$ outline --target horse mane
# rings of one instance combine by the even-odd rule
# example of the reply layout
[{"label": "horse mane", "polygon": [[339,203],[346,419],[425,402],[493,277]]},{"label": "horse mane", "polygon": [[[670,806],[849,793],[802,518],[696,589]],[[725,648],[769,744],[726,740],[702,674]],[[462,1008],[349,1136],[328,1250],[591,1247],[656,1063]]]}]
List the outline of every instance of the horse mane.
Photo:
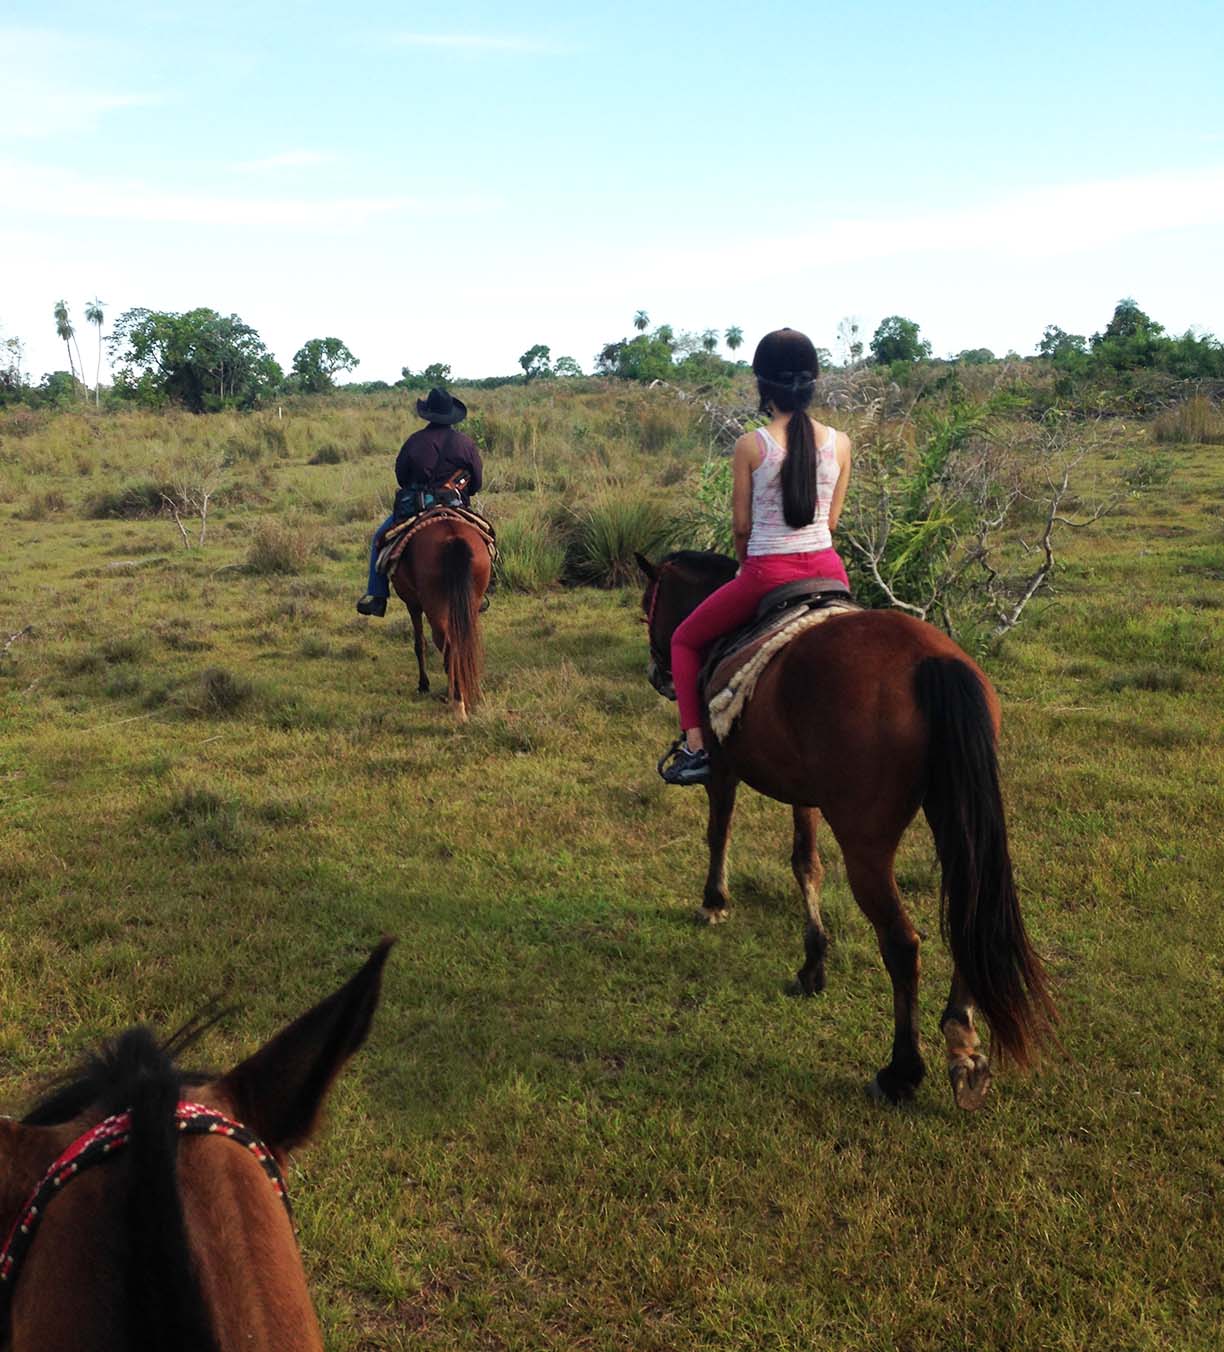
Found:
[{"label": "horse mane", "polygon": [[676,564],[702,575],[725,582],[735,575],[738,565],[735,560],[717,552],[686,549],[680,549],[668,554],[658,562],[658,567],[668,564]]},{"label": "horse mane", "polygon": [[211,1076],[179,1069],[177,1057],[221,1017],[215,1010],[193,1019],[163,1043],[148,1027],[135,1026],[87,1055],[79,1065],[49,1090],[22,1120],[26,1125],[47,1126],[69,1122],[95,1104],[105,1115],[130,1111],[130,1136],[127,1151],[125,1215],[116,1238],[123,1246],[121,1265],[125,1278],[128,1346],[134,1349],[174,1348],[181,1352],[218,1352],[216,1339],[191,1256],[177,1181],[178,1132],[174,1114],[184,1086],[204,1084]]}]

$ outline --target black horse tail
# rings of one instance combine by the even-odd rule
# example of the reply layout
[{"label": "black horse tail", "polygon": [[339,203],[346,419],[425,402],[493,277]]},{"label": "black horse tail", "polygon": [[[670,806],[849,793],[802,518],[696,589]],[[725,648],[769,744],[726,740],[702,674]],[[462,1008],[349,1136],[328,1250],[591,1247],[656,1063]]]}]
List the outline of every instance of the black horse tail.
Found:
[{"label": "black horse tail", "polygon": [[997,1056],[1023,1067],[1032,1063],[1041,1045],[1050,1039],[1056,1015],[1041,960],[1028,942],[1015,887],[999,782],[994,728],[982,683],[971,667],[959,659],[929,657],[918,663],[915,696],[928,725],[929,745],[924,810],[931,827],[941,865],[941,928],[959,972],[991,1030]]},{"label": "black horse tail", "polygon": [[115,1046],[127,1103],[130,1108],[130,1138],[127,1152],[127,1303],[131,1348],[173,1348],[188,1352],[216,1352],[217,1343],[190,1252],[177,1177],[178,1133],[175,1112],[180,1093],[180,1077],[171,1059],[147,1028],[135,1028],[125,1033]]},{"label": "black horse tail", "polygon": [[445,657],[451,702],[461,702],[468,710],[480,700],[480,674],[482,653],[478,622],[478,600],[474,587],[472,546],[467,539],[457,536],[444,544],[441,553],[441,566],[448,611]]}]

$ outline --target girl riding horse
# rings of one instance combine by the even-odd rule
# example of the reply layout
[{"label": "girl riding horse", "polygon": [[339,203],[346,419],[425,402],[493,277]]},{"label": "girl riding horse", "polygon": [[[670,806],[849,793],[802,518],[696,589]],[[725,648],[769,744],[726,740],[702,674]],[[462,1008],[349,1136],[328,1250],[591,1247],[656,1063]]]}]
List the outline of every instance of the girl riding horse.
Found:
[{"label": "girl riding horse", "polygon": [[740,567],[735,577],[703,601],[676,630],[671,641],[671,664],[684,739],[660,774],[669,784],[688,785],[708,782],[711,768],[703,739],[699,681],[703,653],[715,639],[751,619],[761,598],[774,587],[812,577],[833,578],[848,586],[846,572],[832,542],[849,481],[851,446],[848,436],[813,420],[805,413],[812,400],[819,368],[815,346],[803,333],[785,327],[762,338],[751,365],[757,380],[761,412],[770,415],[769,424],[739,438],[734,448],[732,509],[735,547]]}]

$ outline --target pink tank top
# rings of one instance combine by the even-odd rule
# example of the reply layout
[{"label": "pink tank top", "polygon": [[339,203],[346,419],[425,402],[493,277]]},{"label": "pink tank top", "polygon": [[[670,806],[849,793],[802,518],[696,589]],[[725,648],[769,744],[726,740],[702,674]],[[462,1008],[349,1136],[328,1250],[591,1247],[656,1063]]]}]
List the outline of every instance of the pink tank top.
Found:
[{"label": "pink tank top", "polygon": [[817,449],[817,499],[815,515],[811,524],[796,529],[789,526],[784,519],[780,474],[787,452],[762,427],[757,433],[764,453],[761,463],[752,473],[752,526],[747,548],[748,556],[813,552],[831,549],[832,539],[828,524],[829,512],[841,469],[836,456],[836,430],[830,427],[824,442]]}]

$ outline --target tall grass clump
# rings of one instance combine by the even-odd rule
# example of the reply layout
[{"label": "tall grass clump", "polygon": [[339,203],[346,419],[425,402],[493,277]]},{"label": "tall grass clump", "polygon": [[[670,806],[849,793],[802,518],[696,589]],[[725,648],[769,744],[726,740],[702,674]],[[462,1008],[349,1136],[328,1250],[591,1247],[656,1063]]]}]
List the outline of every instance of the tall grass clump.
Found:
[{"label": "tall grass clump", "polygon": [[498,527],[495,569],[499,584],[509,590],[529,593],[538,592],[557,585],[566,570],[566,546],[549,514],[539,510],[527,511]]},{"label": "tall grass clump", "polygon": [[709,550],[728,555],[734,555],[734,539],[732,525],[732,500],[733,472],[732,459],[724,456],[710,456],[700,466],[691,505],[685,517],[686,542],[696,549]]},{"label": "tall grass clump", "polygon": [[655,501],[645,497],[606,490],[598,498],[574,511],[567,557],[567,574],[576,581],[607,588],[627,585],[638,577],[635,552],[653,558],[667,551],[675,541],[678,531],[676,519]]},{"label": "tall grass clump", "polygon": [[256,525],[247,554],[245,568],[248,573],[263,576],[282,575],[296,575],[304,569],[315,550],[316,543],[312,532],[302,524],[289,521],[263,519]]},{"label": "tall grass clump", "polygon": [[1158,442],[1196,445],[1224,444],[1224,415],[1206,396],[1197,395],[1162,412],[1152,422],[1153,439]]}]

